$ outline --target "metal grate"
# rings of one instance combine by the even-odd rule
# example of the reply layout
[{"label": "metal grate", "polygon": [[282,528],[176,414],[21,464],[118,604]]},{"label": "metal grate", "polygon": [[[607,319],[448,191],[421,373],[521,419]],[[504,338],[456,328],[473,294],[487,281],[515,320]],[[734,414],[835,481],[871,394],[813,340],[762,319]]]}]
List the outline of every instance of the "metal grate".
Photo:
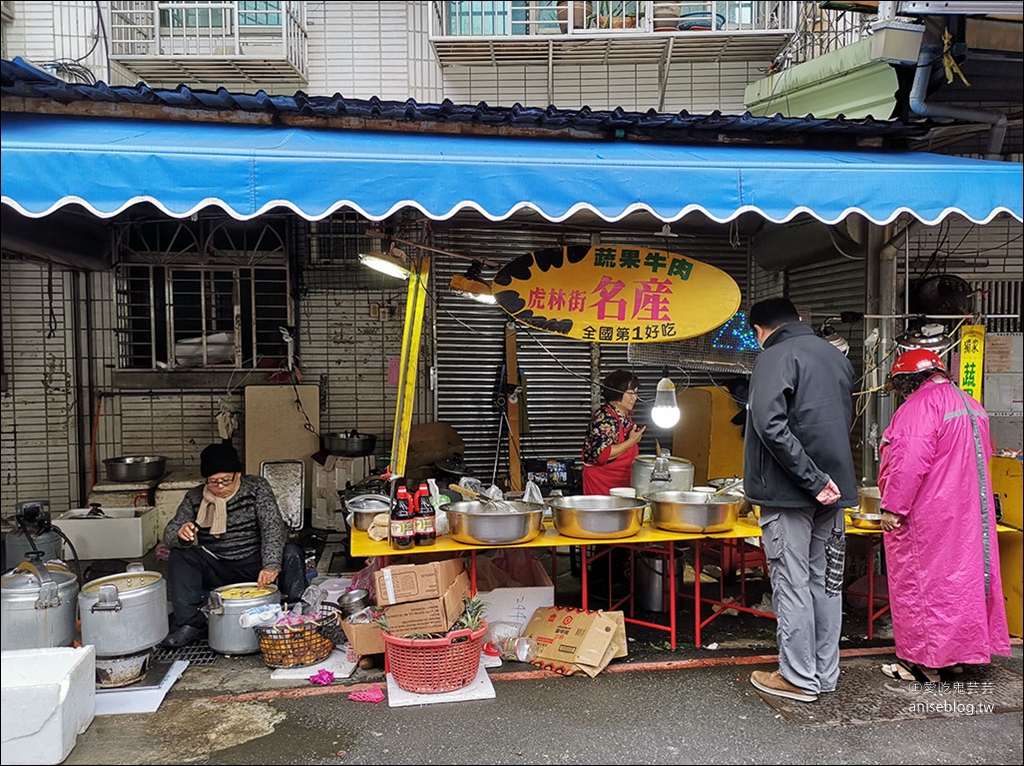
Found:
[{"label": "metal grate", "polygon": [[746,307],[741,307],[728,322],[712,331],[691,339],[661,343],[628,343],[627,357],[630,363],[645,365],[663,366],[729,373],[750,374],[759,349],[754,333],[747,326]]},{"label": "metal grate", "polygon": [[187,660],[191,666],[213,666],[217,663],[221,655],[215,652],[210,648],[206,639],[202,639],[193,644],[175,649],[166,649],[158,646],[154,651],[151,660],[153,662]]}]

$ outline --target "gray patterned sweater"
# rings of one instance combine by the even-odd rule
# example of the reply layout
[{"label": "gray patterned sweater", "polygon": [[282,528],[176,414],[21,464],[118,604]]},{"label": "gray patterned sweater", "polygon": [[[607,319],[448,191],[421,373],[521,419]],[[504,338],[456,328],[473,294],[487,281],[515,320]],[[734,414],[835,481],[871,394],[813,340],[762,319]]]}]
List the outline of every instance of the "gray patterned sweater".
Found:
[{"label": "gray patterned sweater", "polygon": [[[227,530],[222,536],[214,537],[205,527],[199,530],[198,543],[217,557],[228,560],[240,560],[261,551],[262,568],[281,571],[283,550],[287,537],[287,528],[280,513],[273,491],[266,479],[243,474],[238,492],[227,502]],[[178,538],[178,531],[186,523],[195,521],[202,501],[204,484],[189,489],[178,508],[175,516],[167,525],[162,536],[165,546],[181,548],[189,545]]]}]

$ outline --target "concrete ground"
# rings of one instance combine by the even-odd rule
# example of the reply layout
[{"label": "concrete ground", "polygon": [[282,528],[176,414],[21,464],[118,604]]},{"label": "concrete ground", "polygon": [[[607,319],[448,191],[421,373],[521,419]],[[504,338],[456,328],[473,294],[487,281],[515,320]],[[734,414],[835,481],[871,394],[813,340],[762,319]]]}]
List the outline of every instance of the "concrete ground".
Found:
[{"label": "concrete ground", "polygon": [[[356,671],[350,679],[322,688],[304,679],[274,682],[260,655],[219,658],[214,666],[191,666],[175,684],[156,713],[97,717],[78,741],[66,764],[227,764],[658,763],[820,763],[907,764],[950,762],[988,764],[1022,764],[1021,643],[1014,644],[1012,657],[997,659],[993,701],[1011,687],[1016,700],[996,706],[1008,711],[918,718],[884,712],[895,694],[913,693],[880,675],[880,664],[894,659],[888,617],[878,620],[875,639],[866,639],[866,614],[851,608],[845,616],[840,691],[794,711],[767,702],[748,682],[750,671],[775,666],[774,621],[750,615],[723,615],[704,630],[705,649],[692,647],[692,605],[681,604],[677,649],[668,648],[667,633],[628,625],[630,657],[616,661],[595,678],[555,676],[514,661],[490,672],[495,699],[391,708],[386,700],[376,704],[349,700],[348,693],[386,685],[381,667]],[[578,579],[560,556],[558,591],[560,603],[578,599]],[[821,721],[801,721],[815,705]],[[768,585],[751,579],[752,593]]]}]

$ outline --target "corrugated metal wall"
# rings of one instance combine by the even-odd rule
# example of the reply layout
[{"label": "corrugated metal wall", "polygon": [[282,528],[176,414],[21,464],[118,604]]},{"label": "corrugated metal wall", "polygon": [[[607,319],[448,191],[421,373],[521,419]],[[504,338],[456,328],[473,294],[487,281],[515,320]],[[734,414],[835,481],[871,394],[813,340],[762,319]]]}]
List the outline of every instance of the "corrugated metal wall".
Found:
[{"label": "corrugated metal wall", "polygon": [[[435,321],[438,390],[436,394],[438,419],[451,423],[467,443],[466,462],[480,476],[491,477],[497,459],[499,476],[507,471],[507,431],[503,430],[499,445],[500,410],[493,404],[505,358],[505,313],[498,309],[455,296],[445,288],[452,274],[465,269],[451,260],[438,263],[435,282],[438,308]],[[526,382],[529,432],[522,436],[521,458],[575,459],[579,456],[583,435],[594,407],[600,402],[599,380],[617,368],[633,368],[642,384],[642,401],[636,409],[639,420],[649,422],[648,412],[661,369],[630,364],[626,344],[591,344],[516,326],[518,363]],[[554,229],[534,231],[499,229],[454,230],[443,234],[444,249],[504,262],[536,249],[589,242],[588,234]],[[748,254],[745,240],[732,245],[726,237],[696,237],[665,238],[646,232],[628,234],[608,232],[601,235],[602,243],[658,247],[682,253],[728,271],[744,289]],[[676,368],[670,372],[677,386],[714,384],[710,375],[698,372],[687,373]],[[641,448],[653,452],[655,437],[667,445],[672,437],[649,430]]]},{"label": "corrugated metal wall", "polygon": [[73,364],[74,357],[73,320],[70,314],[73,273],[60,268],[4,258],[0,263],[0,323],[2,327],[3,371],[7,385],[0,398],[0,516],[12,516],[18,502],[48,498],[54,511],[66,510],[77,497],[77,456],[78,452],[76,375]]}]

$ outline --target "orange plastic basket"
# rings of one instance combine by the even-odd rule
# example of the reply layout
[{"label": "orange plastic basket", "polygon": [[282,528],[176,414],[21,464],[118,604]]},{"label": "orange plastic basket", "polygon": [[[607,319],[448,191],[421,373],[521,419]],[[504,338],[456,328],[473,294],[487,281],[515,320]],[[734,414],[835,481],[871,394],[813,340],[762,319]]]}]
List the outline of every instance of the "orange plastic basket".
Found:
[{"label": "orange plastic basket", "polygon": [[442,693],[462,688],[474,680],[478,672],[482,645],[488,627],[485,621],[478,630],[465,629],[451,632],[441,639],[415,639],[396,637],[382,629],[381,633],[385,644],[385,667],[399,687],[407,691],[424,694]]}]

